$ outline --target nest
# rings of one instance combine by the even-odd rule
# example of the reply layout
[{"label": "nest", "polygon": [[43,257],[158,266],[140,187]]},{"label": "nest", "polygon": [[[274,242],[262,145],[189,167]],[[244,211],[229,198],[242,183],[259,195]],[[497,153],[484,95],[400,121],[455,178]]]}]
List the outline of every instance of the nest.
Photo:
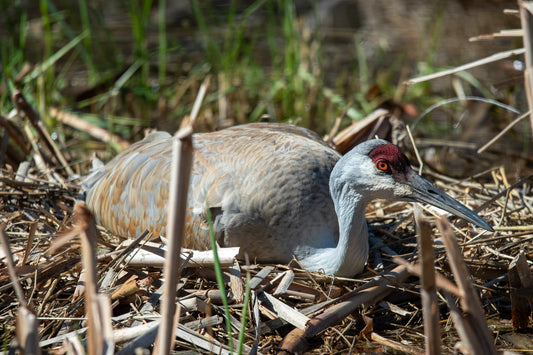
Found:
[{"label": "nest", "polygon": [[[423,353],[423,348],[431,347],[449,352],[478,350],[487,354],[500,349],[531,349],[531,311],[533,282],[531,278],[533,226],[531,179],[527,178],[509,184],[505,170],[495,169],[474,178],[459,180],[435,174],[431,179],[455,198],[481,214],[497,231],[493,234],[480,231],[458,220],[451,224],[431,207],[423,210],[408,203],[376,201],[369,206],[367,213],[371,238],[370,260],[364,273],[355,279],[339,278],[303,270],[295,259],[290,265],[259,265],[251,261],[235,260],[235,250],[223,249],[218,252],[223,282],[217,281],[212,253],[203,254],[182,249],[181,274],[177,288],[177,324],[173,329],[175,351],[227,353],[242,351],[247,353],[302,352],[327,353],[389,352]],[[26,351],[32,346],[56,353],[81,351],[83,338],[92,346],[131,352],[135,347],[152,348],[157,326],[168,319],[172,325],[172,314],[161,314],[160,301],[164,283],[164,248],[159,240],[146,233],[131,242],[95,226],[93,216],[77,201],[79,182],[70,182],[53,170],[22,163],[16,172],[5,168],[0,175],[0,217],[3,250],[0,273],[0,316],[4,325],[4,337],[14,348],[23,338]],[[61,169],[63,161],[52,154],[47,160]]]}]

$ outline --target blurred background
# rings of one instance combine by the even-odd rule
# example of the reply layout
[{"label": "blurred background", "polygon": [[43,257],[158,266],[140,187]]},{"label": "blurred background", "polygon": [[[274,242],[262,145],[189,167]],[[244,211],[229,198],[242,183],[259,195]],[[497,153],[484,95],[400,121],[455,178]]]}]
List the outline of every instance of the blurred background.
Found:
[{"label": "blurred background", "polygon": [[[504,14],[505,9],[518,9],[517,1],[495,0],[459,0],[439,1],[409,0],[342,0],[248,1],[152,0],[120,1],[0,0],[0,43],[4,78],[0,86],[1,114],[8,117],[13,108],[8,87],[18,87],[40,114],[54,138],[71,156],[71,161],[86,162],[90,152],[98,152],[105,161],[122,149],[117,144],[100,142],[82,129],[75,129],[56,118],[58,111],[69,113],[78,119],[105,129],[128,142],[143,138],[147,129],[175,131],[184,117],[189,114],[201,83],[210,76],[209,92],[203,103],[198,130],[207,131],[247,122],[268,121],[295,123],[326,135],[331,131],[337,118],[342,117],[340,129],[365,117],[378,108],[387,108],[411,128],[424,158],[434,170],[456,177],[472,176],[497,165],[505,166],[510,174],[517,177],[531,172],[529,119],[524,119],[484,153],[478,155],[477,150],[527,109],[523,81],[523,56],[512,57],[473,69],[427,82],[406,86],[404,80],[450,68],[501,52],[522,47],[521,36],[468,41],[474,37],[507,29],[520,29],[520,18],[515,14]],[[446,100],[471,96],[496,101],[514,108],[515,112],[486,101],[472,100]]]}]

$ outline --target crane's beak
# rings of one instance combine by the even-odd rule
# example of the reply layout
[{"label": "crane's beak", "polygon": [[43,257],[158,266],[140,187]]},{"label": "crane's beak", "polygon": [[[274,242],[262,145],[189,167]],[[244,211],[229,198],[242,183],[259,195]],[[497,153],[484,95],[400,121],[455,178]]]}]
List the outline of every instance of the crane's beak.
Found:
[{"label": "crane's beak", "polygon": [[408,198],[416,201],[426,203],[435,206],[464,219],[479,227],[491,232],[495,231],[490,225],[477,214],[444,192],[429,181],[419,175],[415,172],[411,170],[408,174],[405,184],[411,188],[412,193]]}]

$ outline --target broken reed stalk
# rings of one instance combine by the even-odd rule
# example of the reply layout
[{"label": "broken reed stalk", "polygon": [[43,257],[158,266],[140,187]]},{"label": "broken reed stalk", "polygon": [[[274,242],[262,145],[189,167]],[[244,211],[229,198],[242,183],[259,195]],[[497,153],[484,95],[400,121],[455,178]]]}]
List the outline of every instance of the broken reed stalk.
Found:
[{"label": "broken reed stalk", "polygon": [[202,84],[195,100],[190,117],[184,121],[174,138],[172,153],[173,157],[171,172],[170,194],[167,209],[167,230],[168,246],[166,262],[164,267],[165,283],[163,287],[163,296],[161,300],[161,312],[163,319],[159,328],[153,354],[166,355],[172,351],[174,342],[177,318],[173,317],[176,311],[175,293],[180,271],[180,260],[179,256],[185,235],[185,223],[190,174],[193,162],[193,145],[192,136],[199,111],[209,85],[209,77],[207,77]]},{"label": "broken reed stalk", "polygon": [[316,336],[327,328],[336,324],[342,320],[361,305],[366,306],[377,303],[393,291],[392,283],[401,283],[407,275],[407,268],[404,266],[398,266],[384,275],[378,280],[376,285],[364,289],[345,299],[334,304],[322,313],[310,319],[305,326],[306,329],[296,328],[285,336],[280,346],[280,354],[287,354],[302,353],[308,350],[309,344],[307,339]]},{"label": "broken reed stalk", "polygon": [[370,333],[370,339],[380,344],[407,354],[414,355],[421,355],[425,353],[413,347],[385,338],[374,332]]},{"label": "broken reed stalk", "polygon": [[508,272],[508,276],[510,289],[511,311],[511,316],[513,328],[520,331],[526,330],[529,325],[530,314],[528,311],[528,301],[533,313],[533,295],[528,291],[525,296],[523,290],[533,289],[533,278],[532,273],[528,265],[526,256],[523,249],[519,252],[509,265]]},{"label": "broken reed stalk", "polygon": [[311,319],[308,323],[305,330],[305,336],[310,337],[314,336],[328,327],[336,324],[361,305],[365,305],[374,304],[388,295],[394,288],[390,287],[392,282],[401,283],[407,275],[407,269],[403,266],[398,266],[392,270],[386,273],[380,280],[378,285],[367,288],[325,310],[324,312]]},{"label": "broken reed stalk", "polygon": [[451,297],[447,297],[448,306],[452,312],[454,322],[462,341],[469,349],[472,354],[477,354],[496,355],[497,352],[494,345],[494,341],[490,333],[487,322],[485,318],[479,297],[469,277],[470,274],[465,263],[463,256],[449,222],[444,216],[437,220],[437,226],[441,233],[447,253],[448,260],[457,285],[463,295],[460,299],[463,315],[459,315],[459,313],[454,311],[455,305],[450,302]]},{"label": "broken reed stalk", "polygon": [[75,219],[75,224],[79,229],[82,248],[82,261],[85,272],[85,301],[87,317],[88,337],[88,354],[91,355],[114,353],[114,343],[111,322],[111,307],[109,299],[107,295],[98,294],[98,278],[96,262],[97,234],[94,216],[82,201],[75,205],[74,213]]},{"label": "broken reed stalk", "polygon": [[173,157],[171,173],[170,195],[167,210],[167,234],[168,242],[164,272],[165,278],[163,295],[161,301],[161,313],[163,317],[158,332],[154,354],[166,355],[170,353],[174,347],[175,331],[177,325],[175,319],[176,308],[175,299],[180,267],[180,260],[179,256],[185,235],[185,229],[187,201],[187,196],[193,159],[192,124],[179,130],[174,137],[172,153]]},{"label": "broken reed stalk", "polygon": [[86,133],[99,140],[105,143],[114,144],[118,145],[122,149],[124,149],[130,145],[129,142],[123,139],[119,136],[111,133],[107,130],[97,126],[72,113],[64,111],[54,107],[49,109],[49,115],[56,118],[56,119],[64,124]]},{"label": "broken reed stalk", "polygon": [[[239,340],[237,352],[239,355],[243,353],[243,346],[245,341],[246,335],[249,308],[251,291],[250,286],[250,272],[247,268],[246,275],[246,281],[244,295],[243,306],[241,320],[242,325],[239,334]],[[246,265],[249,266],[248,254],[245,254]]]},{"label": "broken reed stalk", "polygon": [[458,66],[454,68],[431,74],[410,79],[403,83],[409,85],[416,84],[422,82],[431,80],[445,76],[453,74],[497,61],[498,61],[514,56],[522,54],[526,51],[523,47],[519,49],[509,50],[493,54],[489,56],[466,64]]},{"label": "broken reed stalk", "polygon": [[17,298],[19,302],[19,307],[17,317],[16,335],[19,349],[22,354],[40,354],[38,324],[37,317],[29,308],[19,281],[8,238],[3,228],[0,228],[0,243],[7,265],[9,275],[14,287]]},{"label": "broken reed stalk", "polygon": [[55,144],[39,116],[27,101],[22,93],[18,89],[13,92],[13,100],[18,110],[24,113],[41,138],[48,149],[52,154],[56,160],[63,168],[69,176],[74,175],[74,171],[70,167],[60,149]]},{"label": "broken reed stalk", "polygon": [[425,340],[425,353],[433,355],[441,354],[441,341],[439,321],[439,312],[437,295],[436,290],[435,253],[433,247],[433,240],[431,230],[431,226],[428,221],[423,218],[421,206],[414,204],[414,214],[416,223],[418,244],[418,250],[420,257],[422,267],[421,268],[422,273],[420,278],[421,286],[421,298],[423,317]]},{"label": "broken reed stalk", "polygon": [[[531,1],[520,0],[519,2],[521,25],[523,32],[523,41],[525,52],[525,71],[524,69],[525,89],[530,113],[533,112],[533,39],[533,2]],[[533,130],[533,114],[530,114],[530,125]]]}]

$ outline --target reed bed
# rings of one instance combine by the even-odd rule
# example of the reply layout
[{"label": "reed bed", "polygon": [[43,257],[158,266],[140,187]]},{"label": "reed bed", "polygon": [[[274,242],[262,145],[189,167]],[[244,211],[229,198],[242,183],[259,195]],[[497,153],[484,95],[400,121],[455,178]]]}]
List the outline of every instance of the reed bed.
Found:
[{"label": "reed bed", "polygon": [[[148,37],[149,6],[131,5],[128,9],[134,35],[134,54],[126,60],[115,47],[108,53],[115,68],[107,72],[99,70],[92,52],[107,53],[97,29],[89,22],[88,2],[80,1],[81,32],[75,32],[48,0],[41,0],[45,57],[38,67],[19,68],[17,64],[24,54],[18,45],[27,42],[26,17],[12,27],[14,35],[7,51],[10,61],[3,60],[6,84],[2,89],[0,120],[2,135],[0,182],[0,314],[3,352],[21,349],[27,353],[133,353],[136,348],[183,353],[403,353],[407,354],[529,352],[533,349],[532,325],[533,205],[531,157],[525,150],[508,152],[493,142],[529,115],[518,117],[484,146],[473,145],[464,136],[457,140],[425,138],[413,133],[393,114],[411,109],[410,100],[428,93],[422,85],[409,92],[390,83],[374,99],[350,94],[374,83],[348,83],[345,92],[325,86],[325,73],[310,58],[320,58],[320,41],[300,33],[298,21],[290,5],[275,10],[269,2],[257,1],[247,8],[238,22],[234,7],[229,11],[230,31],[224,32],[222,46],[216,27],[210,27],[198,0],[191,2],[206,49],[206,63],[193,67],[177,86],[167,80],[183,69],[172,67],[169,56],[174,53],[165,30],[165,1],[159,1],[157,39]],[[108,157],[128,145],[128,140],[142,135],[142,130],[168,117],[182,117],[192,109],[201,80],[211,75],[214,89],[207,93],[197,125],[205,129],[222,127],[233,123],[259,120],[266,111],[272,120],[284,117],[328,133],[325,139],[342,152],[377,134],[401,146],[431,181],[485,218],[496,230],[491,235],[453,218],[450,222],[435,209],[402,202],[374,201],[367,209],[371,245],[369,262],[363,274],[352,279],[303,271],[296,260],[287,265],[260,265],[251,260],[237,260],[235,248],[221,248],[218,253],[184,250],[165,259],[166,243],[147,232],[130,241],[96,226],[93,216],[81,203],[80,177],[89,171],[87,151],[97,150]],[[267,43],[280,35],[271,31],[278,10],[283,20],[283,48],[270,47],[274,67],[268,76],[253,63],[242,35],[255,12],[266,5],[270,21]],[[55,101],[69,70],[54,73],[75,47],[89,74],[85,90],[72,98],[72,109]],[[526,74],[530,74],[531,50],[526,45],[434,76],[440,76],[526,53]],[[175,307],[161,304],[174,298],[162,291],[169,285],[163,268],[166,259],[176,263]],[[464,163],[466,174],[444,174],[438,161],[450,156]],[[55,52],[51,22],[69,36]],[[150,67],[157,58],[157,93],[154,97]],[[389,111],[378,108],[383,98],[400,98]],[[427,147],[443,147],[444,154],[418,154]],[[155,339],[163,322],[167,338]],[[480,129],[480,122],[471,122],[465,131]],[[523,27],[530,26],[528,12],[523,12]],[[473,160],[473,155],[485,151],[484,160]],[[471,80],[468,89],[485,89]],[[516,31],[487,36],[517,36]],[[367,71],[346,76],[368,77]],[[157,43],[157,52],[152,54],[150,44]],[[426,111],[410,126],[413,130]],[[428,107],[430,102],[418,103],[418,107]],[[488,108],[480,106],[481,116]],[[264,91],[263,81],[271,85]]]},{"label": "reed bed", "polygon": [[[178,325],[175,329],[174,351],[228,353],[232,352],[257,353],[285,352],[290,353],[387,352],[422,353],[425,343],[422,299],[433,301],[433,326],[438,342],[429,345],[446,353],[477,346],[486,351],[527,349],[531,341],[531,278],[533,226],[531,176],[510,182],[506,170],[496,168],[474,178],[459,180],[428,172],[434,182],[481,215],[495,228],[495,233],[480,232],[460,221],[450,224],[431,208],[417,210],[409,203],[376,201],[369,206],[367,215],[371,233],[370,261],[365,272],[354,279],[338,278],[302,270],[296,260],[288,265],[262,265],[235,259],[236,250],[219,249],[223,283],[216,282],[213,256],[181,250],[182,267],[176,293]],[[130,353],[136,346],[152,348],[159,322],[173,315],[160,313],[159,301],[164,283],[161,258],[166,247],[146,233],[134,241],[126,241],[94,225],[94,219],[77,199],[80,191],[76,177],[69,178],[60,158],[52,158],[54,150],[41,149],[38,153],[31,148],[30,153],[44,155],[42,167],[20,163],[18,171],[2,170],[0,220],[9,248],[1,260],[5,266],[11,257],[13,264],[0,270],[0,317],[3,323],[4,350],[18,346],[16,340],[27,339],[21,346],[38,346],[46,352],[71,353],[88,346],[91,354],[103,349]],[[422,262],[416,239],[425,240],[426,250],[433,250],[435,262]],[[428,287],[420,285],[421,266],[433,268],[433,280]],[[419,228],[422,237],[415,234],[414,214],[425,227]],[[367,128],[375,128],[380,115],[374,115]],[[229,334],[239,334],[242,328],[242,336],[228,341]],[[481,328],[486,330],[485,338],[477,341]],[[344,131],[336,136],[337,142],[348,134]],[[388,122],[394,117],[382,111]],[[21,331],[34,336],[15,336]],[[223,305],[224,295],[228,304],[226,312]],[[170,259],[178,264],[177,254]]]}]

